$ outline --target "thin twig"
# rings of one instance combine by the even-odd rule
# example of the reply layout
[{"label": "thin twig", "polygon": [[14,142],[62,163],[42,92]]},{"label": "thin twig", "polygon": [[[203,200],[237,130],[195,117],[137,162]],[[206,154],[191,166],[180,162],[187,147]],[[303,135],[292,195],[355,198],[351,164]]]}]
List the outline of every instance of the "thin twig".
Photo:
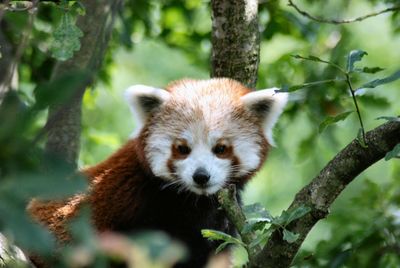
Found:
[{"label": "thin twig", "polygon": [[310,19],[321,23],[338,24],[344,24],[362,21],[368,18],[380,15],[381,14],[389,12],[395,12],[399,10],[400,10],[400,6],[395,6],[376,12],[375,12],[365,15],[351,19],[344,19],[340,20],[336,19],[329,19],[312,15],[301,9],[295,4],[294,4],[292,0],[288,0],[288,5],[293,7],[296,11],[305,17],[309,18]]},{"label": "thin twig", "polygon": [[[33,26],[34,16],[35,18],[36,13],[36,9],[35,8],[30,8],[32,9],[29,9],[29,16],[27,25],[25,29],[22,33],[22,39],[17,48],[14,58],[11,63],[8,71],[3,83],[1,84],[0,85],[0,102],[3,97],[4,97],[6,93],[9,89],[12,82],[12,79],[22,56],[28,44]],[[35,7],[38,2],[38,0],[33,0],[32,3],[33,7]]]},{"label": "thin twig", "polygon": [[228,187],[221,190],[218,195],[218,200],[221,206],[225,211],[229,220],[233,223],[239,234],[242,240],[245,244],[249,259],[250,261],[261,249],[261,247],[254,247],[250,248],[249,245],[254,241],[255,237],[254,232],[243,233],[243,228],[246,223],[246,218],[238,201],[236,197],[236,189],[235,185],[231,184]]},{"label": "thin twig", "polygon": [[5,8],[3,8],[7,11],[14,12],[24,11],[28,11],[31,10],[35,8],[38,1],[39,0],[32,0],[30,1],[14,1],[15,6],[9,1],[7,1],[7,4],[4,4]]},{"label": "thin twig", "polygon": [[3,17],[6,10],[6,8],[9,4],[10,0],[5,0],[1,7],[0,8],[0,24],[1,22]]},{"label": "thin twig", "polygon": [[363,141],[363,142],[366,146],[366,138],[365,131],[361,115],[357,100],[355,94],[354,89],[353,89],[349,74],[346,74],[346,83],[348,84],[349,88],[350,91],[353,99],[360,124],[362,133]]},{"label": "thin twig", "polygon": [[348,73],[338,65],[332,62],[318,58],[314,57],[316,59],[311,58],[311,56],[307,57],[306,57],[299,55],[295,55],[294,58],[299,59],[307,60],[317,62],[324,63],[329,65],[337,69],[344,74]]}]

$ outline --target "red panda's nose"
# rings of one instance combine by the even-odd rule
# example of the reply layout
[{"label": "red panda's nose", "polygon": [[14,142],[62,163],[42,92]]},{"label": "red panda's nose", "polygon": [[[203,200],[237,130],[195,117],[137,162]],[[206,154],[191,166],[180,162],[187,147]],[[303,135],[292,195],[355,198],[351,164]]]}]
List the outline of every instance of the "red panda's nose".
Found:
[{"label": "red panda's nose", "polygon": [[194,182],[200,186],[202,186],[206,185],[210,178],[210,176],[208,172],[203,168],[199,168],[194,172],[193,177]]}]

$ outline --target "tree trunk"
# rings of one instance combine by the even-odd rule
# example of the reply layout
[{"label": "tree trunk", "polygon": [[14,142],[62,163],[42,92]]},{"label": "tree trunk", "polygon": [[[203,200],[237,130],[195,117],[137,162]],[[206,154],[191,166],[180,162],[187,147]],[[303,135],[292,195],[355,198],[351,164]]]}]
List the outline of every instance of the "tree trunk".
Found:
[{"label": "tree trunk", "polygon": [[[311,208],[311,212],[303,217],[294,221],[288,226],[289,230],[299,234],[300,238],[293,243],[289,243],[283,239],[281,230],[274,231],[263,249],[255,253],[249,251],[249,267],[256,268],[286,268],[290,266],[300,247],[309,232],[318,221],[326,216],[332,203],[342,191],[358,174],[384,157],[386,153],[392,150],[396,144],[400,143],[400,122],[389,122],[367,133],[368,148],[364,148],[355,140],[339,153],[314,179],[297,194],[289,209],[304,205]],[[233,78],[253,89],[256,85],[259,60],[259,34],[257,18],[257,1],[251,0],[240,0],[236,1],[222,0],[212,0],[212,36],[211,77],[226,77]],[[223,196],[220,192],[220,202],[228,214],[236,214],[229,218],[239,230],[243,222],[242,212],[238,204],[230,204],[235,202],[233,198],[224,202]],[[231,212],[227,207],[236,207]],[[242,237],[243,241],[248,240]]]},{"label": "tree trunk", "polygon": [[9,42],[3,32],[2,28],[3,28],[5,23],[0,21],[0,56],[1,54],[0,63],[0,100],[5,94],[5,92],[9,89],[7,88],[6,87],[6,81],[8,80],[9,70],[13,60],[13,51],[11,43]]},{"label": "tree trunk", "polygon": [[81,124],[82,100],[83,95],[86,89],[92,82],[102,63],[114,24],[115,16],[122,5],[123,0],[88,0],[83,2],[86,9],[86,15],[78,18],[77,25],[85,34],[81,40],[81,49],[75,53],[74,57],[64,62],[59,62],[55,67],[52,76],[53,79],[69,72],[79,70],[91,72],[92,77],[87,81],[74,90],[73,97],[67,100],[61,105],[53,105],[49,107],[49,113],[46,126],[48,132],[46,147],[47,152],[55,153],[70,162],[75,164],[79,155]]},{"label": "tree trunk", "polygon": [[259,61],[260,39],[258,20],[258,0],[239,0],[235,1],[227,0],[211,0],[212,14],[212,44],[211,67],[211,77],[226,77],[236,79],[251,88],[255,88],[257,80],[257,76]]}]

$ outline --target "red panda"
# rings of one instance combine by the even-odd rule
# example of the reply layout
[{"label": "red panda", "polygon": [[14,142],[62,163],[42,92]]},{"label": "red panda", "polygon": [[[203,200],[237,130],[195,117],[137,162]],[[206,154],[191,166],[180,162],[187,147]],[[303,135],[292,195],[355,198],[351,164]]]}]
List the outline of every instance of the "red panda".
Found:
[{"label": "red panda", "polygon": [[44,203],[33,199],[28,209],[35,219],[46,225],[62,241],[67,241],[69,237],[66,228],[67,222],[76,215],[83,204],[91,204],[93,224],[100,233],[109,230],[120,232],[135,232],[143,230],[160,230],[181,241],[187,246],[190,256],[188,260],[177,264],[176,267],[203,267],[218,245],[203,238],[201,234],[201,229],[213,229],[234,235],[235,231],[225,214],[219,207],[216,198],[216,192],[229,184],[234,184],[241,190],[244,185],[262,165],[267,155],[269,145],[273,144],[272,129],[287,102],[287,93],[276,93],[274,89],[251,91],[237,81],[225,78],[217,78],[208,80],[182,80],[171,83],[166,89],[162,89],[140,85],[130,87],[126,92],[126,98],[130,105],[138,126],[133,138],[107,159],[99,164],[82,171],[90,180],[90,188],[87,193],[73,197],[64,202],[52,202]]}]

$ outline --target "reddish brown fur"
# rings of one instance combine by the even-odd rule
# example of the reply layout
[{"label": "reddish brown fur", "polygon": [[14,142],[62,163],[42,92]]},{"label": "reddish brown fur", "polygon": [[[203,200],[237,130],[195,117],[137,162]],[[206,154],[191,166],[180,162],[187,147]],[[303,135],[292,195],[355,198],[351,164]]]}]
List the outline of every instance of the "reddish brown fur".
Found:
[{"label": "reddish brown fur", "polygon": [[[146,177],[146,174],[152,174],[145,158],[143,140],[144,142],[149,134],[150,123],[147,123],[138,138],[127,142],[124,146],[106,160],[94,166],[82,171],[88,177],[90,185],[90,195],[77,195],[64,201],[59,201],[43,202],[35,199],[29,204],[28,209],[34,219],[48,226],[51,231],[62,241],[67,241],[69,237],[66,227],[66,223],[77,214],[83,204],[90,204],[92,209],[92,214],[93,222],[98,231],[104,231],[108,229],[112,229],[117,222],[127,220],[123,217],[133,217],[138,204],[140,196],[132,194],[126,195],[127,191],[133,194]],[[219,82],[225,86],[222,90],[227,90],[224,88],[235,88],[229,94],[236,94],[236,99],[251,91],[234,80],[225,79]],[[255,118],[239,105],[234,108],[234,117],[239,118],[255,123]],[[167,90],[173,92],[176,87],[195,82],[194,80],[184,79],[172,83],[167,86]],[[261,156],[260,168],[266,157],[269,145],[266,139],[263,138],[262,145]],[[223,157],[227,158],[231,158],[234,165],[240,164],[232,149],[228,143],[227,152]],[[241,178],[243,183],[251,177],[253,173]],[[153,122],[153,118],[149,118],[148,122]],[[208,90],[215,90],[215,88],[209,88]],[[168,113],[168,106],[165,112]]]},{"label": "reddish brown fur", "polygon": [[130,217],[135,214],[138,202],[135,198],[139,198],[139,195],[126,195],[125,192],[135,192],[137,187],[140,185],[150,171],[143,157],[143,148],[139,139],[135,139],[128,142],[119,150],[106,160],[99,164],[82,171],[88,176],[90,183],[90,195],[77,195],[65,201],[60,201],[42,202],[36,199],[32,200],[27,209],[35,219],[48,226],[60,241],[65,241],[69,240],[69,236],[66,227],[67,222],[76,215],[83,204],[87,203],[91,205],[93,223],[98,231],[104,231],[108,229],[112,229],[119,220],[125,220],[121,217]]},{"label": "reddish brown fur", "polygon": [[[66,225],[71,218],[75,217],[82,205],[86,203],[91,204],[93,221],[97,230],[104,231],[108,229],[112,229],[116,219],[125,220],[120,217],[124,215],[129,217],[135,214],[135,210],[140,200],[130,199],[133,197],[139,198],[139,196],[125,195],[126,192],[135,192],[135,188],[139,187],[150,171],[142,155],[136,152],[144,151],[138,138],[128,142],[119,150],[106,160],[97,165],[84,170],[83,173],[87,175],[90,181],[90,195],[78,195],[64,201],[60,201],[42,202],[36,199],[32,200],[27,209],[35,219],[48,226],[51,231],[62,241],[66,241],[70,238],[66,229]],[[264,147],[261,164],[265,161],[269,145],[265,139],[262,145]],[[239,160],[232,153],[232,163],[235,165],[239,164]],[[240,180],[247,181],[253,174],[249,174]],[[129,178],[125,184],[120,182]],[[263,165],[260,165],[255,172]],[[142,170],[144,166],[147,170]]]},{"label": "reddish brown fur", "polygon": [[[141,201],[140,188],[148,177],[153,175],[145,157],[144,144],[151,130],[151,124],[162,119],[151,117],[147,122],[139,137],[129,141],[109,158],[97,165],[81,171],[89,178],[89,193],[77,195],[64,201],[42,202],[38,200],[32,200],[28,209],[33,218],[47,226],[61,242],[67,242],[70,238],[65,225],[76,215],[83,204],[90,204],[92,211],[92,220],[94,225],[99,232],[113,229],[124,222],[129,222],[135,215]],[[267,155],[269,144],[263,136],[260,140],[261,149],[260,154],[261,161],[258,168],[241,178],[232,178],[232,182],[242,186],[262,165]],[[232,116],[236,118],[250,122],[251,127],[259,124],[256,119],[240,105],[235,105]],[[232,165],[239,165],[240,162],[228,140],[221,140],[220,143],[227,146],[227,151],[220,157],[232,160]],[[247,88],[232,80],[223,81],[236,89],[232,94],[236,94],[238,102],[240,97],[249,92]],[[170,85],[166,88],[172,92],[175,86],[194,82],[191,80],[181,80]],[[173,158],[178,159],[184,157],[176,152],[172,146]],[[171,163],[166,163],[172,174],[174,167],[171,159]],[[168,108],[173,112],[174,106],[166,106],[164,112],[168,114]],[[161,120],[168,120],[167,116]],[[260,127],[259,133],[263,133]],[[208,90],[216,90],[212,88]]]}]

